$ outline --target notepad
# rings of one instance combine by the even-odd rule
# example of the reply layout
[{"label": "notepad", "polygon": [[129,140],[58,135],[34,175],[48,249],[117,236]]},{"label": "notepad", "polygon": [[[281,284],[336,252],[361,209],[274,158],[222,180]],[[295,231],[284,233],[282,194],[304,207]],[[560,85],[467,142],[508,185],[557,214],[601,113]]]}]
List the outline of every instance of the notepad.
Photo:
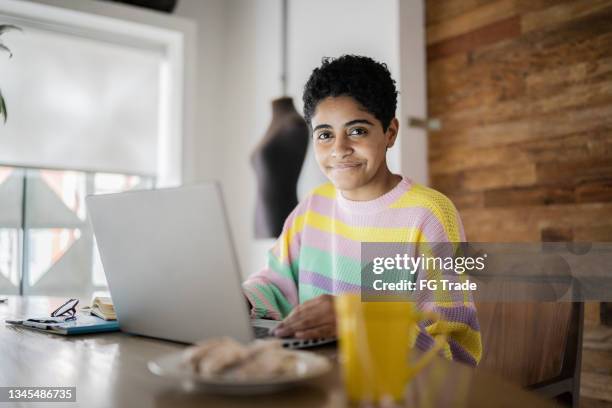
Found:
[{"label": "notepad", "polygon": [[105,320],[115,320],[117,319],[116,315],[112,301],[110,297],[94,297],[91,308],[91,314],[99,317]]},{"label": "notepad", "polygon": [[117,320],[108,321],[96,316],[79,314],[75,320],[65,321],[57,320],[48,317],[19,320],[7,320],[4,322],[14,325],[31,329],[64,335],[71,335],[93,333],[119,331],[119,324]]}]

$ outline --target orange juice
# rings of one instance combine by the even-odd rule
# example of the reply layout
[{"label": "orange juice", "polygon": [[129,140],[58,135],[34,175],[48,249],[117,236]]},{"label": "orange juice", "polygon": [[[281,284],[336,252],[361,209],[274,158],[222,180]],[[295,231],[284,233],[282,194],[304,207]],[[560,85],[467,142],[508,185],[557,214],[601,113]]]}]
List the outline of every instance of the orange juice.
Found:
[{"label": "orange juice", "polygon": [[418,373],[444,344],[445,336],[438,336],[434,346],[415,363],[408,360],[418,332],[418,322],[425,320],[439,320],[439,315],[417,311],[413,302],[362,302],[359,295],[347,294],[338,296],[335,303],[340,344],[340,356],[346,393],[351,401],[365,402],[377,402],[385,399],[402,400],[407,382]]}]

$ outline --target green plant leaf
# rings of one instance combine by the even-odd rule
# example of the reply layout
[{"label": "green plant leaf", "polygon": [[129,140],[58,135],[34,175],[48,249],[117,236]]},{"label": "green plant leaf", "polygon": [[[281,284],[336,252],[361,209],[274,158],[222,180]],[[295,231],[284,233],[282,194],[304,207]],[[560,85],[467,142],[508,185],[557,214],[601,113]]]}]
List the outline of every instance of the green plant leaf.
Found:
[{"label": "green plant leaf", "polygon": [[4,119],[4,123],[6,123],[7,119],[7,114],[6,105],[2,94],[0,90],[0,117],[1,115]]}]

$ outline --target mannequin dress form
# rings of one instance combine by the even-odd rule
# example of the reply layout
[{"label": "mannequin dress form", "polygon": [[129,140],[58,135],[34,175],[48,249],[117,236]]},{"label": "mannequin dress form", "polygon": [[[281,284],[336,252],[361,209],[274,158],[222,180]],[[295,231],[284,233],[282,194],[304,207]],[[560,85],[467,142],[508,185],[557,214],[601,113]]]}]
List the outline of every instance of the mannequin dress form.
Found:
[{"label": "mannequin dress form", "polygon": [[251,156],[251,162],[256,173],[258,187],[255,220],[255,238],[275,238],[279,236],[286,218],[298,203],[297,194],[297,184],[308,146],[309,134],[307,124],[295,109],[291,98],[283,97],[272,101],[272,121],[263,138],[254,150]]}]

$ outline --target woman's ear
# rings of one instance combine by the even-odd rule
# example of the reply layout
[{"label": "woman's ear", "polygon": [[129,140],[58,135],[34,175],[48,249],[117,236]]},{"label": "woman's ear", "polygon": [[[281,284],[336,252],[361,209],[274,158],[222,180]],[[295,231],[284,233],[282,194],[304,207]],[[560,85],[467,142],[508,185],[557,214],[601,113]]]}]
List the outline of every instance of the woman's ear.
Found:
[{"label": "woman's ear", "polygon": [[399,122],[396,117],[391,120],[391,121],[385,134],[386,135],[387,149],[391,148],[394,144],[396,140],[398,134],[399,128]]}]

